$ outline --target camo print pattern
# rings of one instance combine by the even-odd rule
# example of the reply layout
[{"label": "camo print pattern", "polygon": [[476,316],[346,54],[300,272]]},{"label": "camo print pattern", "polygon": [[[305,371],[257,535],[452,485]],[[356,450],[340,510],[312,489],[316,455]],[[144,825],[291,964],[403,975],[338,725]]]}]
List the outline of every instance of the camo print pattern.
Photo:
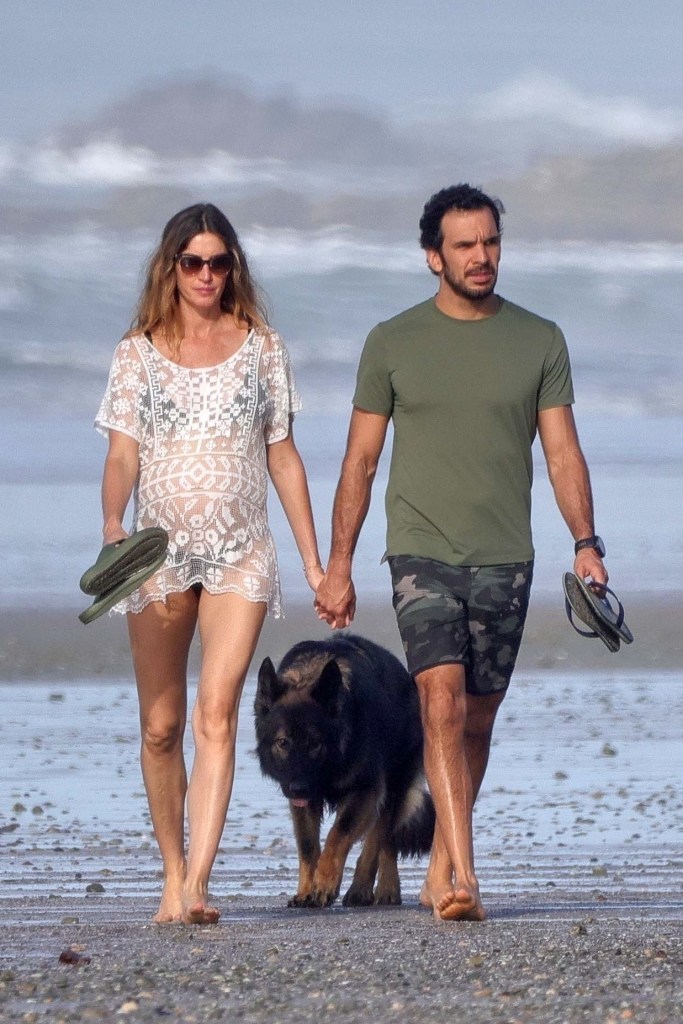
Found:
[{"label": "camo print pattern", "polygon": [[509,684],[521,642],[528,606],[534,563],[524,562],[490,566],[453,566],[423,557],[400,555],[389,557],[394,592],[393,603],[409,670],[413,675],[438,665],[457,663],[465,665],[467,693],[485,695],[505,690]]}]

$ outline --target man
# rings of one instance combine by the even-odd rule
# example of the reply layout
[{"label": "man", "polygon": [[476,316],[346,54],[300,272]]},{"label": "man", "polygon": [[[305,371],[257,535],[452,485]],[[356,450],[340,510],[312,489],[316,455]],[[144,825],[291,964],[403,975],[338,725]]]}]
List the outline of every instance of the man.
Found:
[{"label": "man", "polygon": [[570,408],[574,400],[567,347],[559,327],[499,297],[495,291],[501,248],[501,203],[463,183],[435,194],[426,205],[419,226],[427,264],[439,282],[436,296],[379,325],[369,334],[360,362],[346,453],[334,502],[332,546],[327,571],[315,597],[318,615],[336,629],[350,625],[357,602],[351,576],[353,552],[369,506],[372,484],[389,420],[393,419],[394,439],[386,502],[388,523],[387,546],[397,619],[408,664],[419,693],[425,741],[425,771],[437,813],[433,850],[420,900],[440,919],[483,920],[485,916],[474,868],[471,812],[485,772],[495,717],[509,684],[523,632],[533,571],[531,528],[532,442],[538,432],[558,506],[576,542],[574,572],[599,584],[607,583],[602,540],[595,536],[590,480]]}]

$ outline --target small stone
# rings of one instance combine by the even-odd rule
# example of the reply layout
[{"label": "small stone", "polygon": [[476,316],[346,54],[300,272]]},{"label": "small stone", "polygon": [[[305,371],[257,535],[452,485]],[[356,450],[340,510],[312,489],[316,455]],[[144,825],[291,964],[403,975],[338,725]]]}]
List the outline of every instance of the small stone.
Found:
[{"label": "small stone", "polygon": [[136,1011],[140,1007],[137,1001],[131,999],[124,1002],[121,1006],[117,1011],[117,1014],[124,1015],[132,1013]]}]

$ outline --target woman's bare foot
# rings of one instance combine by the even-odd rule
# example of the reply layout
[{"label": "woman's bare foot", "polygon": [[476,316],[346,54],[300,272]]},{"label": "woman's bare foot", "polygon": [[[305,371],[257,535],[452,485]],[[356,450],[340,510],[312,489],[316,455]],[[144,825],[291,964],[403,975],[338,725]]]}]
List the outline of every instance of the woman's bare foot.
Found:
[{"label": "woman's bare foot", "polygon": [[208,894],[195,892],[185,892],[182,902],[182,922],[188,924],[203,925],[216,924],[221,916],[217,908],[210,905]]},{"label": "woman's bare foot", "polygon": [[181,921],[182,917],[182,896],[184,880],[181,876],[181,878],[173,880],[169,878],[165,880],[159,909],[153,918],[154,923],[163,924],[177,923]]}]

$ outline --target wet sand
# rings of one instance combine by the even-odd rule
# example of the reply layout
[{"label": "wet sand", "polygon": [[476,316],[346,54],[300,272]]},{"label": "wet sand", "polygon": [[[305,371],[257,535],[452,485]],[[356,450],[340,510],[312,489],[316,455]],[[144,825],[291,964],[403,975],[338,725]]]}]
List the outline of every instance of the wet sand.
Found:
[{"label": "wet sand", "polygon": [[[663,591],[621,594],[626,606],[626,619],[637,641],[614,655],[597,639],[588,640],[576,635],[567,622],[560,587],[551,593],[535,590],[517,667],[523,670],[536,668],[551,671],[578,670],[683,669],[683,637],[680,593]],[[105,616],[84,627],[76,617],[87,603],[58,609],[4,607],[0,611],[0,680],[122,678],[131,670],[126,625],[123,616]],[[285,620],[267,619],[254,661],[268,654],[275,660],[283,655],[290,645],[302,639],[328,636],[328,627],[316,619],[310,603],[287,601]],[[389,594],[385,602],[360,600],[353,629],[402,654]]]},{"label": "wet sand", "polygon": [[[307,1020],[441,1022],[460,1012],[471,1022],[674,1022],[683,1016],[683,754],[679,741],[683,709],[678,612],[674,599],[654,606],[628,600],[636,644],[613,656],[597,642],[574,637],[560,613],[541,604],[533,612],[513,688],[501,710],[487,779],[476,810],[477,865],[489,918],[484,924],[438,924],[417,902],[425,862],[402,864],[403,907],[292,912],[284,906],[296,883],[296,855],[285,801],[259,772],[253,753],[253,673],[247,686],[240,722],[237,775],[229,819],[214,873],[213,892],[223,916],[216,927],[153,926],[160,872],[137,765],[137,714],[122,620],[108,620],[71,631],[72,612],[3,616],[0,700],[0,858],[3,884],[0,899],[0,1021],[210,1021],[291,1022]],[[278,657],[294,639],[325,630],[291,607],[286,622],[268,624],[259,653]],[[360,611],[358,629],[397,649],[391,617]]]}]

